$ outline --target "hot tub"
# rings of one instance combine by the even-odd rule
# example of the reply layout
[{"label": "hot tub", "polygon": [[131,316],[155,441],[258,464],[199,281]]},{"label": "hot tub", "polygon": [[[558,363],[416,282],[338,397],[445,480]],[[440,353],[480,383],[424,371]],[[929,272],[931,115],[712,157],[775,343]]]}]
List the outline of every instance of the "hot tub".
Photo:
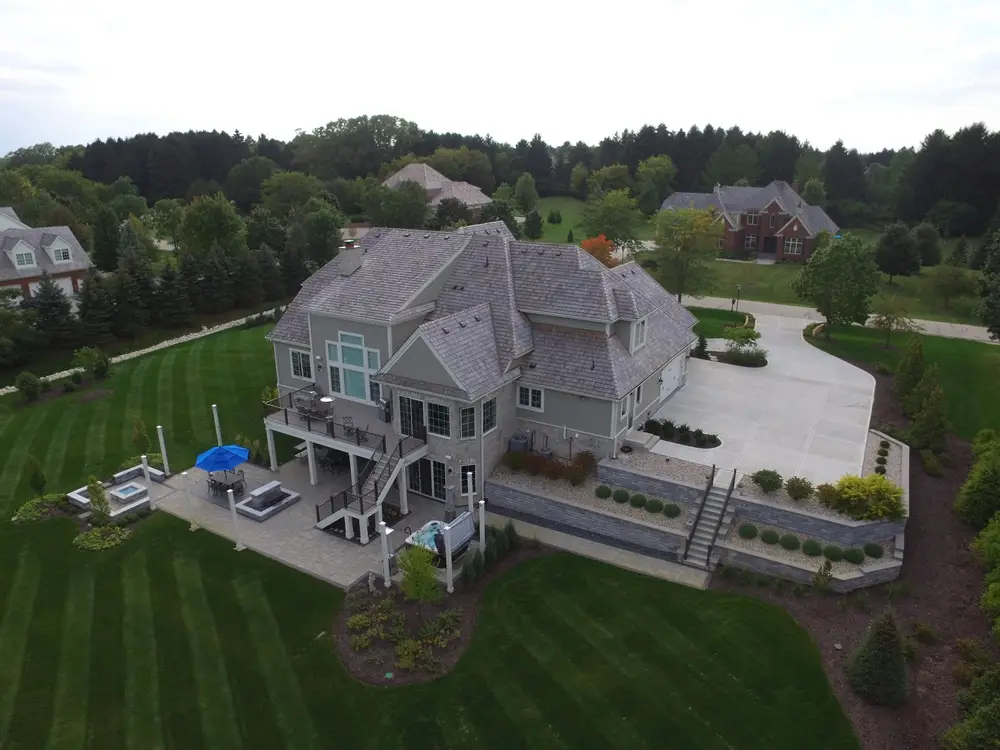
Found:
[{"label": "hot tub", "polygon": [[409,546],[420,546],[425,548],[437,555],[437,548],[434,541],[437,534],[442,532],[445,525],[442,521],[433,520],[427,522],[421,527],[409,535],[405,540],[405,544]]}]

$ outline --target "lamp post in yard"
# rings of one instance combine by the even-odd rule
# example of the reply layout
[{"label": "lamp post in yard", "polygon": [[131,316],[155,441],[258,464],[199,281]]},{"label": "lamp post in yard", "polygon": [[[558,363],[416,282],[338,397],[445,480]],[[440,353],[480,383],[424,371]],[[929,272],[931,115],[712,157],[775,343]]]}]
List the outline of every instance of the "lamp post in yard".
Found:
[{"label": "lamp post in yard", "polygon": [[735,309],[738,312],[741,293],[741,284],[737,284],[736,288]]}]

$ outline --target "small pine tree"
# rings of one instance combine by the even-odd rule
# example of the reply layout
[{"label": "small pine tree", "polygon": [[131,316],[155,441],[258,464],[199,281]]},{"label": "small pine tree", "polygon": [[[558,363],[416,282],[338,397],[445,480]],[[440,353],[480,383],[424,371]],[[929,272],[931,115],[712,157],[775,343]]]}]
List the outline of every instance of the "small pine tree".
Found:
[{"label": "small pine tree", "polygon": [[85,279],[81,288],[78,311],[83,337],[87,342],[93,345],[103,345],[114,339],[114,301],[108,281],[96,276],[90,276]]},{"label": "small pine tree", "polygon": [[705,360],[709,358],[707,346],[707,339],[703,334],[699,334],[698,337],[697,344],[694,350],[694,355],[696,358]]},{"label": "small pine tree", "polygon": [[969,263],[969,258],[968,243],[966,237],[960,237],[953,250],[948,256],[946,260],[947,264],[958,267],[967,267]]},{"label": "small pine tree", "polygon": [[182,327],[190,323],[193,315],[193,308],[185,286],[182,282],[176,270],[170,264],[166,264],[161,272],[154,297],[155,303],[154,307],[158,324],[169,328]]},{"label": "small pine tree", "polygon": [[27,481],[28,485],[37,496],[42,496],[47,484],[47,480],[42,467],[38,459],[33,455],[29,454],[26,458],[23,471]]},{"label": "small pine tree", "polygon": [[921,341],[917,336],[913,336],[909,342],[902,358],[896,370],[893,388],[898,398],[904,400],[919,383],[924,374],[925,367],[924,356]]},{"label": "small pine tree", "polygon": [[239,308],[249,308],[260,304],[265,298],[263,282],[256,254],[249,254],[244,258],[236,259],[229,264],[232,270],[232,277],[234,281],[234,305]]},{"label": "small pine tree", "polygon": [[136,336],[143,328],[142,318],[145,307],[141,300],[138,286],[134,278],[128,272],[120,271],[115,274],[113,285],[113,329],[116,336],[123,338],[130,338]]},{"label": "small pine tree", "polygon": [[894,616],[888,608],[870,624],[862,642],[850,658],[847,667],[847,676],[852,689],[863,698],[878,705],[899,706],[906,698],[906,668],[902,639]]},{"label": "small pine tree", "polygon": [[571,244],[575,243],[574,236],[572,229],[571,228],[568,232],[566,242],[570,244]]},{"label": "small pine tree", "polygon": [[910,427],[909,433],[911,445],[916,448],[928,448],[937,453],[944,451],[949,426],[946,414],[945,396],[942,388],[939,384],[929,392]]},{"label": "small pine tree", "polygon": [[226,256],[218,245],[212,245],[202,266],[203,276],[199,285],[199,294],[205,298],[205,312],[216,313],[225,312],[233,308],[234,300],[234,280],[229,267]]},{"label": "small pine tree", "polygon": [[118,260],[117,249],[121,224],[113,209],[105,205],[99,208],[95,216],[93,245],[94,249],[93,260],[97,267],[103,271],[113,271],[117,266]]},{"label": "small pine tree", "polygon": [[156,287],[151,263],[148,256],[141,252],[130,248],[120,253],[119,264],[119,273],[127,273],[134,281],[136,293],[134,313],[139,327],[144,328],[149,324],[151,316],[150,306],[154,298]]},{"label": "small pine tree", "polygon": [[539,239],[543,233],[543,224],[541,216],[537,210],[533,209],[526,214],[524,225],[525,236],[531,239]]},{"label": "small pine tree", "polygon": [[297,294],[302,284],[309,275],[304,263],[302,252],[304,241],[301,226],[296,222],[289,231],[289,237],[280,259],[281,278],[283,282],[284,292],[287,297],[291,297]]},{"label": "small pine tree", "polygon": [[917,384],[902,400],[904,411],[909,417],[913,418],[922,410],[925,403],[933,391],[941,388],[940,369],[936,363],[932,363],[925,370],[923,375]]},{"label": "small pine tree", "polygon": [[829,590],[833,580],[832,563],[828,558],[819,567],[813,577],[812,586],[823,593]]},{"label": "small pine tree", "polygon": [[285,295],[280,271],[277,260],[271,248],[266,244],[262,244],[254,253],[262,281],[264,297],[267,301],[273,301],[283,299]]},{"label": "small pine tree", "polygon": [[38,288],[31,300],[31,304],[35,314],[35,327],[51,345],[60,346],[73,340],[76,330],[71,304],[64,291],[47,273],[43,272]]},{"label": "small pine tree", "polygon": [[976,528],[983,528],[1000,509],[1000,449],[982,453],[961,488],[954,507],[957,513],[963,520]]},{"label": "small pine tree", "polygon": [[150,440],[146,426],[143,420],[139,414],[133,414],[131,439],[133,446],[138,454],[147,454],[150,446]]}]

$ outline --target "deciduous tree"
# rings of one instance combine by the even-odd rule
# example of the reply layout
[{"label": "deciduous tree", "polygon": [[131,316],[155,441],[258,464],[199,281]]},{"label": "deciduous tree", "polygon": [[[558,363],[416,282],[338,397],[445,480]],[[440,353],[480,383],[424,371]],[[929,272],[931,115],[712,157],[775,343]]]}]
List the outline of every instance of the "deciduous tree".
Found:
[{"label": "deciduous tree", "polygon": [[531,173],[525,172],[517,179],[514,190],[514,198],[516,204],[525,215],[536,207],[538,200],[538,195],[534,178]]},{"label": "deciduous tree", "polygon": [[920,269],[920,258],[913,235],[903,222],[897,222],[884,229],[875,247],[875,260],[879,271],[888,275],[890,285],[894,276],[907,276],[918,273]]},{"label": "deciduous tree", "polygon": [[932,277],[932,288],[934,293],[941,301],[945,310],[950,309],[951,302],[955,299],[976,294],[976,284],[970,273],[963,268],[948,264],[938,268]]},{"label": "deciduous tree", "polygon": [[710,211],[690,208],[678,208],[659,212],[656,218],[656,247],[648,261],[655,270],[656,276],[666,289],[677,295],[678,302],[682,302],[685,294],[694,295],[709,288],[714,280],[713,264],[718,253],[718,241],[722,234],[722,225]]},{"label": "deciduous tree", "polygon": [[505,201],[495,199],[481,209],[480,218],[481,222],[499,221],[503,221],[515,238],[521,237],[521,229],[519,224],[516,219],[513,205]]},{"label": "deciduous tree", "polygon": [[415,182],[408,181],[399,184],[396,188],[378,186],[368,192],[366,198],[368,203],[366,209],[371,223],[376,226],[417,229],[424,227],[428,215],[427,196],[423,188]]},{"label": "deciduous tree", "polygon": [[185,251],[203,255],[207,254],[213,246],[218,246],[225,255],[235,257],[243,255],[246,248],[246,228],[233,203],[220,193],[197,198],[186,208],[180,231],[180,239]]},{"label": "deciduous tree", "polygon": [[250,211],[251,207],[261,202],[261,193],[263,183],[279,171],[278,165],[270,159],[260,156],[252,156],[239,162],[231,168],[227,176],[226,187],[229,198],[234,201],[238,208],[245,213]]},{"label": "deciduous tree", "polygon": [[918,331],[920,327],[910,318],[903,302],[895,297],[881,297],[873,303],[873,314],[868,323],[870,327],[884,331],[886,336],[885,347],[889,348],[892,333],[898,333]]},{"label": "deciduous tree", "polygon": [[514,199],[514,189],[507,183],[502,183],[497,187],[492,196],[492,200],[500,200],[513,203]]},{"label": "deciduous tree", "polygon": [[969,257],[968,242],[965,236],[961,236],[958,240],[951,253],[949,253],[946,259],[947,264],[955,267],[964,268],[969,265]]},{"label": "deciduous tree", "polygon": [[802,191],[801,197],[807,204],[815,206],[822,206],[826,200],[826,192],[824,183],[819,178],[814,178],[806,182]]},{"label": "deciduous tree", "polygon": [[754,184],[758,174],[758,157],[756,151],[745,142],[735,146],[728,142],[723,142],[712,155],[707,162],[702,179],[706,189],[711,190],[714,185],[731,186],[743,177],[750,184]]},{"label": "deciduous tree", "polygon": [[629,195],[628,190],[610,190],[598,197],[592,197],[585,206],[582,219],[582,224],[588,236],[603,234],[618,248],[627,253],[633,253],[641,246],[635,231],[644,220],[638,209],[636,201]]},{"label": "deciduous tree", "polygon": [[826,320],[825,334],[828,338],[832,327],[854,323],[864,324],[870,313],[871,303],[879,288],[878,271],[871,249],[855,237],[848,235],[813,253],[793,283],[793,288],[799,298],[811,302]]},{"label": "deciduous tree", "polygon": [[941,238],[937,228],[932,224],[925,222],[916,226],[913,230],[913,237],[922,266],[935,266],[940,264],[942,255]]},{"label": "deciduous tree", "polygon": [[595,237],[584,239],[580,244],[581,248],[600,262],[607,267],[611,268],[619,265],[613,254],[614,247],[613,243],[602,234]]},{"label": "deciduous tree", "polygon": [[587,188],[590,174],[590,170],[582,163],[578,163],[571,170],[569,181],[569,189],[574,195],[582,200],[587,198]]},{"label": "deciduous tree", "polygon": [[670,157],[665,154],[660,154],[641,161],[636,168],[636,177],[640,184],[645,183],[653,185],[656,189],[657,197],[660,202],[671,194],[678,170]]},{"label": "deciduous tree", "polygon": [[399,567],[402,573],[402,579],[400,586],[406,598],[417,603],[419,607],[424,604],[433,604],[442,600],[444,596],[443,590],[437,578],[437,572],[433,564],[432,553],[428,550],[419,546],[412,546],[399,555]]},{"label": "deciduous tree", "polygon": [[264,243],[273,249],[280,249],[284,247],[287,231],[286,226],[266,208],[262,206],[255,206],[251,211],[246,223],[247,229],[247,242],[249,248],[255,249]]},{"label": "deciduous tree", "polygon": [[179,199],[162,199],[154,204],[152,213],[154,229],[162,237],[170,241],[176,250],[180,250],[180,231],[183,221],[185,208]]}]

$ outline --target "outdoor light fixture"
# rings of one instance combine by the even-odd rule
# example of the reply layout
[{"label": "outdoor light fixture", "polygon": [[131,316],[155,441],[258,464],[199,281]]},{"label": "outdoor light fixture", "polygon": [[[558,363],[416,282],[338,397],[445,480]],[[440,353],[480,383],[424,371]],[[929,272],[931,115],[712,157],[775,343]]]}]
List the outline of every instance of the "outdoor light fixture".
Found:
[{"label": "outdoor light fixture", "polygon": [[317,371],[321,371],[323,368],[321,356],[317,355],[315,357]]}]

